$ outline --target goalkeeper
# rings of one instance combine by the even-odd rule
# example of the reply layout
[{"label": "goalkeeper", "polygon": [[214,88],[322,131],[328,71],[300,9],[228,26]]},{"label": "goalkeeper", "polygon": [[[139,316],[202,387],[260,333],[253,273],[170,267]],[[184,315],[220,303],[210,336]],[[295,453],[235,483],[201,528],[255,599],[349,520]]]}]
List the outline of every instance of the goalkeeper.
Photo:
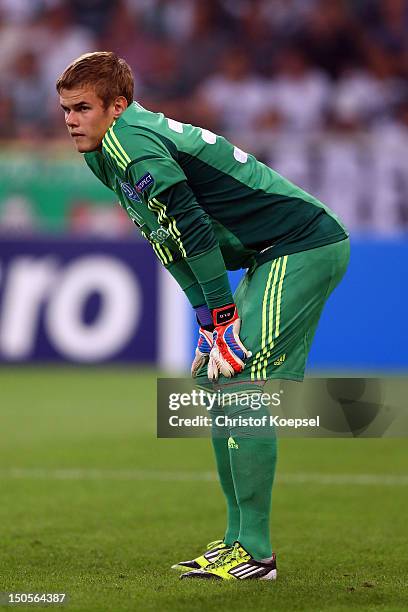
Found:
[{"label": "goalkeeper", "polygon": [[[209,131],[173,120],[147,110],[133,100],[134,85],[132,72],[126,62],[110,52],[96,52],[81,56],[70,64],[58,79],[57,88],[68,131],[92,172],[117,195],[123,208],[151,245],[160,261],[175,278],[195,310],[199,326],[199,339],[191,372],[201,385],[216,385],[226,392],[250,393],[261,390],[266,380],[274,378],[302,381],[308,353],[325,301],[344,275],[349,257],[348,233],[336,216],[322,203],[222,137]],[[276,579],[276,560],[271,548],[269,522],[272,489],[276,459],[276,440],[273,432],[266,431],[261,435],[250,427],[214,429],[213,442],[220,482],[227,501],[228,521],[224,539],[213,542],[202,556],[174,565],[185,570],[182,577],[193,579]],[[226,270],[248,269],[233,297]],[[222,408],[231,416],[247,416],[251,409],[237,404]]]}]

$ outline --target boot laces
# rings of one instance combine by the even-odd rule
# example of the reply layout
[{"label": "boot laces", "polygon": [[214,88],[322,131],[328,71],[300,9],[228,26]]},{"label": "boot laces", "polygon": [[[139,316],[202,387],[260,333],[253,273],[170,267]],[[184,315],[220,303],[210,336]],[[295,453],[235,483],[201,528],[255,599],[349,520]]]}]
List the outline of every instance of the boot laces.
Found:
[{"label": "boot laces", "polygon": [[206,570],[210,569],[214,569],[223,565],[229,564],[234,561],[239,560],[242,556],[240,550],[239,544],[235,544],[233,548],[228,548],[221,552],[219,556],[213,563],[209,565],[205,568]]}]

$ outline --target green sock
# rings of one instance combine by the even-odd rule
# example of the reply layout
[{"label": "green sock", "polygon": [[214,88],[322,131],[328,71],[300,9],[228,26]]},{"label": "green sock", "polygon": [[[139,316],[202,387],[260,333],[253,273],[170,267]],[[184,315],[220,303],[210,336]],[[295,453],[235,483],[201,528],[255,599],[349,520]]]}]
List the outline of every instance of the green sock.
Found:
[{"label": "green sock", "polygon": [[[230,460],[236,497],[240,512],[240,525],[239,534],[237,538],[244,548],[257,560],[268,558],[273,554],[270,539],[270,524],[271,496],[276,464],[277,447],[274,429],[268,427],[263,430],[257,427],[236,425],[230,428],[230,433],[233,440],[229,445]],[[236,405],[228,407],[228,416],[246,418],[250,416],[260,418],[265,415],[269,418],[269,412],[264,408],[255,411],[247,407],[242,408]]]},{"label": "green sock", "polygon": [[224,540],[224,543],[231,547],[238,538],[240,526],[240,512],[235,493],[234,483],[232,475],[228,445],[229,431],[228,427],[216,424],[216,417],[224,415],[224,409],[218,405],[216,403],[211,410],[211,417],[213,421],[212,432],[212,441],[215,454],[217,468],[220,484],[226,500],[227,512],[227,524]]},{"label": "green sock", "polygon": [[237,499],[240,511],[240,527],[238,539],[244,548],[257,560],[268,558],[273,554],[270,539],[270,522],[271,496],[276,460],[276,441],[269,439],[245,438],[234,436],[234,440],[238,448],[230,448],[231,463]]},{"label": "green sock", "polygon": [[213,436],[212,440],[220,483],[226,499],[227,509],[227,526],[224,538],[224,543],[230,546],[238,539],[240,525],[240,510],[236,498],[234,484],[231,469],[228,445],[228,439],[224,437]]}]

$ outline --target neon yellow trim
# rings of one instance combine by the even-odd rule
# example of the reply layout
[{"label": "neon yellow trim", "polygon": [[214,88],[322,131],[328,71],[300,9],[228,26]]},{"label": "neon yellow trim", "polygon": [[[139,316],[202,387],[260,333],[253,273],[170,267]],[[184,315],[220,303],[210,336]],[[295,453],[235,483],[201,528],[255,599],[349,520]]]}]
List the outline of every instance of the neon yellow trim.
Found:
[{"label": "neon yellow trim", "polygon": [[266,353],[264,357],[263,375],[263,379],[266,380],[267,376],[267,370],[268,362],[272,352],[272,346]]},{"label": "neon yellow trim", "polygon": [[[270,309],[270,319],[269,348],[264,358],[263,375],[263,379],[267,379],[267,370],[268,362],[275,344],[274,340],[279,336],[280,331],[279,327],[280,323],[280,311],[281,299],[283,280],[285,275],[287,260],[287,256],[284,256],[280,273],[280,278],[278,284],[278,289],[276,297],[276,311],[275,326],[273,330],[272,320],[273,314],[273,304],[271,300]],[[273,332],[274,330],[274,339],[273,336]],[[275,287],[276,290],[276,284]]]},{"label": "neon yellow trim", "polygon": [[263,376],[265,379],[266,373],[266,367],[267,359],[265,354],[271,345],[273,333],[273,314],[275,294],[276,287],[278,280],[281,262],[281,258],[278,258],[276,264],[272,285],[270,292],[269,307],[269,321],[268,319],[269,326],[268,345],[265,345],[263,351],[263,355],[260,359],[258,365],[258,377],[261,378],[262,367],[263,369]]},{"label": "neon yellow trim", "polygon": [[121,163],[113,152],[109,147],[106,141],[104,141],[103,144],[103,146],[110,156],[120,168],[121,168],[125,171],[126,170],[126,166],[125,166]]},{"label": "neon yellow trim", "polygon": [[156,198],[152,198],[152,202],[161,208],[163,215],[162,220],[167,219],[168,221],[168,228],[171,235],[174,239],[178,246],[182,254],[185,258],[187,256],[184,247],[180,238],[181,234],[177,227],[174,217],[167,216],[166,211],[166,204],[159,202]]},{"label": "neon yellow trim", "polygon": [[114,142],[110,139],[108,131],[104,137],[104,142],[108,145],[110,149],[113,153],[116,159],[120,161],[120,163],[124,165],[125,169],[126,169],[127,164],[127,160],[123,157],[115,146]]},{"label": "neon yellow trim", "polygon": [[126,163],[130,163],[131,159],[124,149],[113,130],[113,125],[109,130],[109,135],[111,136],[117,147],[121,153]]},{"label": "neon yellow trim", "polygon": [[163,265],[165,265],[170,262],[168,262],[166,256],[163,252],[161,246],[158,244],[156,243],[152,245],[155,252],[157,256],[160,260]]},{"label": "neon yellow trim", "polygon": [[172,262],[174,258],[173,259],[173,255],[169,248],[167,246],[163,245],[163,248],[166,253],[168,257],[168,263]]},{"label": "neon yellow trim", "polygon": [[174,258],[172,253],[168,247],[164,245],[159,245],[161,244],[149,240],[149,241],[153,248],[157,256],[160,260],[163,265],[166,265],[172,262]]},{"label": "neon yellow trim", "polygon": [[165,221],[167,218],[165,214],[165,209],[164,207],[160,207],[158,204],[154,204],[152,200],[151,199],[148,203],[148,208],[154,212],[158,214],[158,220],[160,223]]},{"label": "neon yellow trim", "polygon": [[280,316],[281,304],[282,292],[283,282],[285,275],[288,257],[287,255],[283,257],[282,271],[278,289],[277,303],[276,312],[276,320],[275,327],[276,331],[275,338],[278,338],[280,333]]},{"label": "neon yellow trim", "polygon": [[277,260],[273,260],[268,277],[266,288],[264,295],[263,303],[262,316],[262,337],[261,348],[263,349],[266,345],[266,341],[267,323],[266,316],[267,304],[270,286],[273,274],[276,266]]},{"label": "neon yellow trim", "polygon": [[[271,282],[277,263],[280,259],[276,260],[273,260],[271,266],[269,273],[263,298],[262,315],[261,342],[261,349],[256,355],[254,359],[253,363],[251,367],[251,380],[255,380],[255,373],[256,369],[260,363],[261,357],[266,350],[267,319],[266,316],[267,306],[270,289]],[[258,368],[259,376],[260,374],[260,369]]]},{"label": "neon yellow trim", "polygon": [[273,317],[274,311],[275,293],[277,285],[279,286],[279,277],[282,273],[282,268],[281,266],[282,258],[279,258],[277,267],[276,268],[272,287],[271,294],[271,298],[269,308],[269,328],[268,345],[268,349],[266,353],[263,357],[263,379],[266,379],[266,373],[268,361],[271,354],[271,350],[274,346],[273,336],[274,332]]},{"label": "neon yellow trim", "polygon": [[280,268],[281,266],[281,258],[279,258],[275,272],[271,293],[271,297],[269,307],[269,328],[268,345],[273,347],[273,332],[274,328],[273,323],[273,317],[274,307],[275,293],[278,282],[279,275],[281,272]]}]

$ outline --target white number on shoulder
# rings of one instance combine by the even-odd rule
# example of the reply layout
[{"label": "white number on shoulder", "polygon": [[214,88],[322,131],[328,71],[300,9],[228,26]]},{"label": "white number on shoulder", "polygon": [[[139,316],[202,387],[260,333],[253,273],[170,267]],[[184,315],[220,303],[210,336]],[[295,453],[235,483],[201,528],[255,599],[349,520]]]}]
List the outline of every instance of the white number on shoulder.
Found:
[{"label": "white number on shoulder", "polygon": [[234,157],[238,162],[242,163],[246,163],[248,159],[248,154],[237,147],[235,145],[234,150]]},{"label": "white number on shoulder", "polygon": [[217,139],[217,138],[216,134],[208,130],[201,128],[201,136],[204,141],[205,142],[209,144],[215,144]]},{"label": "white number on shoulder", "polygon": [[167,119],[168,125],[170,129],[178,133],[183,133],[183,125],[182,123],[172,119]]},{"label": "white number on shoulder", "polygon": [[[201,128],[201,137],[204,142],[211,145],[216,143],[217,139],[217,135],[209,130]],[[182,134],[184,125],[180,122],[169,118],[167,120],[169,128],[173,131]],[[248,159],[248,154],[235,146],[234,149],[234,157],[238,162],[242,163],[246,163]]]}]

